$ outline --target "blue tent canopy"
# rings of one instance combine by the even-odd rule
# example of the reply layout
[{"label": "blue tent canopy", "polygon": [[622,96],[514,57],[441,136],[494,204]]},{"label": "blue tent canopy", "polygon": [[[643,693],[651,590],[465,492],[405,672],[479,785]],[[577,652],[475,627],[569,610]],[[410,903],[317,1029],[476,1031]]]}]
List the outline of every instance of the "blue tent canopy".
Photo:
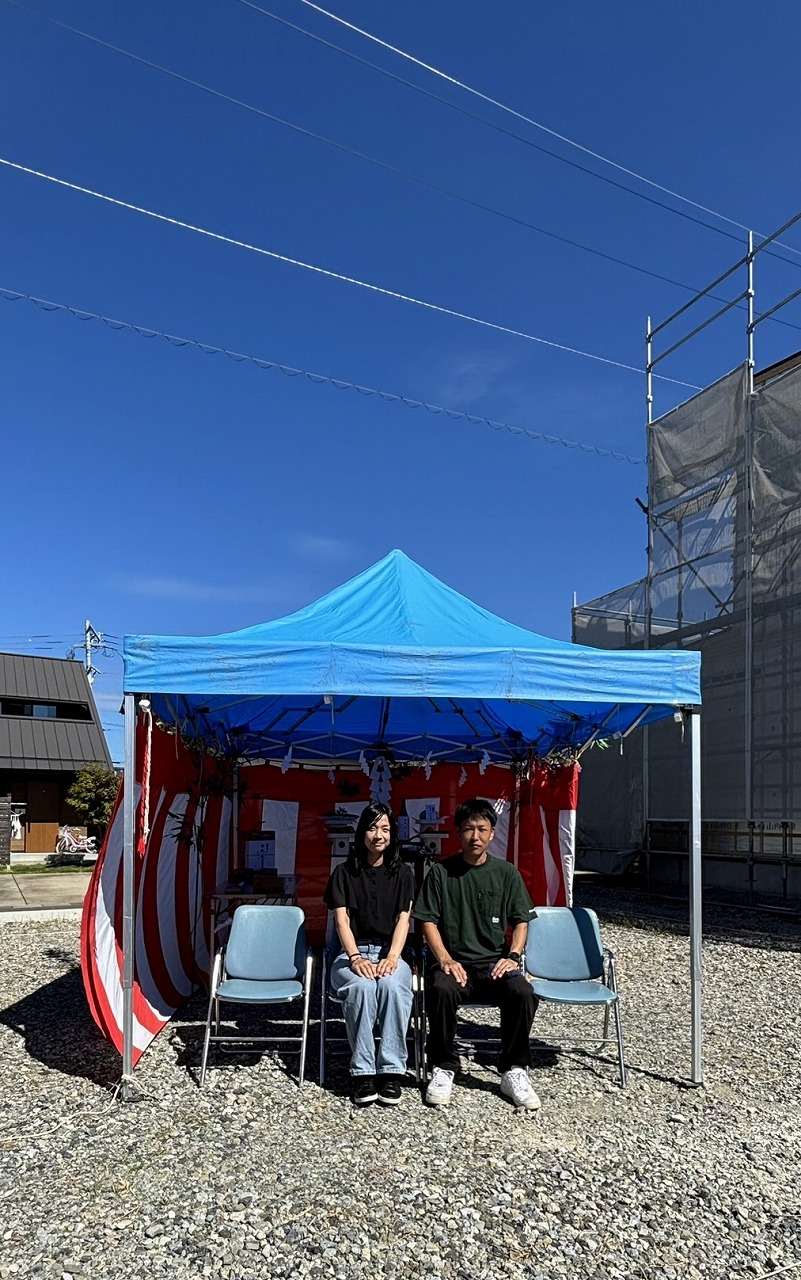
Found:
[{"label": "blue tent canopy", "polygon": [[291,749],[294,760],[331,761],[381,754],[391,760],[449,759],[460,762],[484,758],[503,763],[564,748],[579,748],[590,740],[623,735],[635,726],[671,715],[677,707],[700,705],[700,654],[686,651],[602,651],[546,638],[497,617],[453,590],[397,550],[356,577],[295,614],[235,632],[211,637],[128,636],[124,643],[124,691],[151,697],[154,713],[188,737],[201,739],[242,757],[283,759]]}]

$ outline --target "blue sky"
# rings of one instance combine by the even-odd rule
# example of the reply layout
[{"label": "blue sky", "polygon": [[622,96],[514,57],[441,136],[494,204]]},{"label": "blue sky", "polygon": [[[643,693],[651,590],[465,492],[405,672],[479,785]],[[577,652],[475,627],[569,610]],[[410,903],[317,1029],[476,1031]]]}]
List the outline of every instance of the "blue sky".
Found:
[{"label": "blue sky", "polygon": [[[453,586],[511,620],[555,637],[569,636],[572,592],[585,600],[643,575],[645,468],[434,414],[32,306],[0,299],[4,480],[0,525],[10,579],[0,622],[0,648],[57,654],[80,639],[85,617],[118,644],[124,633],[216,633],[284,614],[308,602],[398,546]],[[561,243],[214,97],[0,0],[2,158],[211,231],[491,322],[641,369],[645,316],[664,317],[691,296],[680,288]],[[645,454],[643,376],[320,276],[0,166],[1,287],[186,338],[637,457]],[[566,137],[742,225],[768,234],[801,208],[799,175],[801,9],[769,0],[758,11],[742,1],[552,5],[512,2],[331,0],[331,11]],[[296,0],[265,0],[263,8],[535,144],[711,225],[707,227],[610,185],[377,72],[236,0],[108,3],[97,0],[38,0],[39,12],[461,196],[678,281],[701,288],[743,253],[744,231],[618,171],[410,63]],[[662,366],[674,379],[703,386],[744,358],[744,320],[736,313]],[[799,285],[800,256],[785,264],[766,259],[757,282],[760,311]],[[110,653],[95,688],[116,758],[121,660]],[[801,348],[800,331],[767,323],[758,332],[758,366]],[[658,412],[691,394],[685,386],[657,383]],[[786,239],[801,250],[798,227]]]}]

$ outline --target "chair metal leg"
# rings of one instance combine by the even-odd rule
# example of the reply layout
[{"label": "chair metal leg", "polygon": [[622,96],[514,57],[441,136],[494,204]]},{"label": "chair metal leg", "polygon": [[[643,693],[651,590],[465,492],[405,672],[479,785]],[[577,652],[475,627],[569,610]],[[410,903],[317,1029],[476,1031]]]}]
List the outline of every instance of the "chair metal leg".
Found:
[{"label": "chair metal leg", "polygon": [[414,1065],[415,1083],[419,1085],[420,1073],[419,1050],[419,1017],[418,994],[418,976],[413,972],[412,981],[412,996],[411,1019],[412,1040],[414,1057]]},{"label": "chair metal leg", "polygon": [[604,1018],[602,1038],[599,1047],[599,1052],[604,1047],[608,1040],[610,1009],[609,1003],[606,1003],[604,1010]]},{"label": "chair metal leg", "polygon": [[625,1087],[627,1082],[627,1076],[625,1062],[621,1020],[620,1014],[619,999],[615,1001],[614,1010],[619,1058],[620,1076],[621,1087]]},{"label": "chair metal leg", "polygon": [[418,990],[416,994],[417,1008],[417,1046],[416,1050],[417,1068],[417,1082],[421,1085],[426,1083],[427,1077],[426,1046],[426,1022],[424,981],[421,976],[418,980]]},{"label": "chair metal leg", "polygon": [[207,1017],[205,1031],[200,1074],[200,1088],[204,1085],[210,1041],[211,1031],[212,1005],[210,1001]]},{"label": "chair metal leg", "polygon": [[324,1087],[326,1066],[326,1045],[328,1010],[328,959],[326,949],[322,954],[321,977],[321,1001],[319,1059],[319,1085]]},{"label": "chair metal leg", "polygon": [[304,1081],[309,1019],[309,1015],[313,961],[312,953],[308,952],[306,961],[304,1002],[299,1071],[299,1087],[303,1085]]},{"label": "chair metal leg", "polygon": [[219,1033],[219,1002],[215,996],[219,985],[222,962],[219,952],[215,957],[213,966],[209,1001],[205,1031],[200,1076],[200,1088],[204,1084],[207,1066],[207,1062],[211,1036],[212,1017],[216,1018],[215,1034]]},{"label": "chair metal leg", "polygon": [[[606,985],[618,996],[615,958],[613,952],[606,950],[606,958],[608,978]],[[609,1024],[610,1006],[608,1002],[605,1007],[604,1024],[604,1044],[609,1038]],[[615,1003],[616,1025],[618,1029],[618,1046],[620,1051],[621,1042],[619,1031],[619,996]]]}]

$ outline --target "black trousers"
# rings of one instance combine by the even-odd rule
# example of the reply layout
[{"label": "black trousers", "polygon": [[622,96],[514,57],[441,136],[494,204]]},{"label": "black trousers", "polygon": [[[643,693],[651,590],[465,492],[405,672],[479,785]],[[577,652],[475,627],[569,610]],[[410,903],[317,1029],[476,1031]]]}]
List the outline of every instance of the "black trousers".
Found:
[{"label": "black trousers", "polygon": [[468,979],[466,987],[461,987],[454,978],[435,964],[426,974],[425,1000],[428,1023],[427,1055],[430,1067],[440,1067],[456,1072],[459,1068],[459,1059],[454,1046],[457,1028],[458,1010],[463,1003],[474,1002],[500,1008],[501,1051],[498,1065],[501,1073],[515,1066],[526,1067],[531,1066],[530,1033],[538,1002],[527,980],[517,971],[497,979],[488,977],[489,966],[485,963],[478,965],[463,964]]}]

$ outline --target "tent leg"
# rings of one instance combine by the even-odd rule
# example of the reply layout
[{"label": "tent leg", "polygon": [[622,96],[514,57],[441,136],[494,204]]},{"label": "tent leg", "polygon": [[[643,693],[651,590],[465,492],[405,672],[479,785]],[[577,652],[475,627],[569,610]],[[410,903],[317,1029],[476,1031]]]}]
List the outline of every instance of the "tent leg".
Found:
[{"label": "tent leg", "polygon": [[127,693],[124,700],[124,739],[123,848],[123,933],[122,941],[123,957],[122,989],[123,1003],[122,1037],[123,1041],[123,1062],[121,1092],[121,1100],[128,1101],[134,1097],[132,1082],[133,1064],[133,1014],[135,874],[134,843],[135,807],[135,736],[136,714],[135,696]]},{"label": "tent leg", "polygon": [[701,845],[701,759],[700,712],[696,708],[690,713],[691,769],[690,875],[691,997],[692,1045],[692,1084],[699,1085],[703,1083],[702,1040],[702,997],[703,975],[702,940],[702,868]]}]

